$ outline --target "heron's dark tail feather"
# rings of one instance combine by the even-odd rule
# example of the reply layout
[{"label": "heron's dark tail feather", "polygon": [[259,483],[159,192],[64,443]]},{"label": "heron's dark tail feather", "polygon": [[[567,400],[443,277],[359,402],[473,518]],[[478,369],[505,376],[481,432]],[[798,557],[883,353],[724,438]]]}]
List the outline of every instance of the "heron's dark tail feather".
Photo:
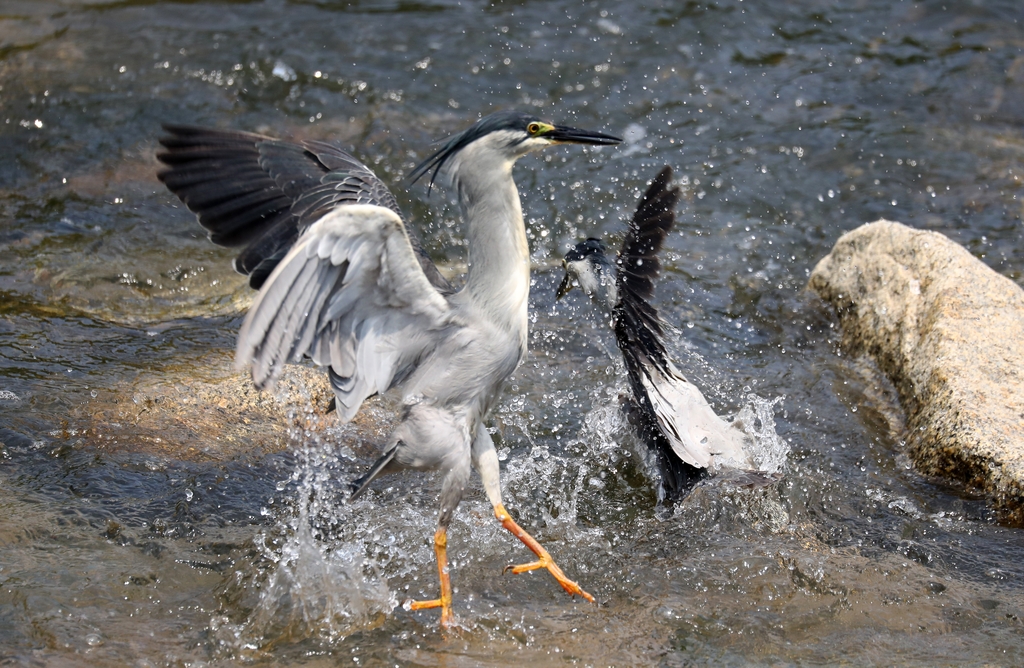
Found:
[{"label": "heron's dark tail feather", "polygon": [[695,467],[683,461],[668,447],[658,447],[656,451],[659,468],[662,478],[662,484],[666,502],[670,503],[679,501],[686,497],[697,483],[709,477],[709,473],[707,469]]},{"label": "heron's dark tail feather", "polygon": [[675,452],[659,427],[645,393],[637,396],[648,402],[647,408],[631,397],[620,396],[621,407],[628,421],[649,450],[655,454],[658,467],[662,477],[661,486],[666,502],[670,504],[685,498],[697,483],[709,477],[707,469],[695,467],[682,460]]},{"label": "heron's dark tail feather", "polygon": [[367,473],[350,483],[350,488],[352,492],[350,496],[350,501],[358,498],[367,488],[370,482],[383,472],[387,466],[391,463],[396,453],[398,445],[402,442],[399,441],[384,453],[371,467]]}]

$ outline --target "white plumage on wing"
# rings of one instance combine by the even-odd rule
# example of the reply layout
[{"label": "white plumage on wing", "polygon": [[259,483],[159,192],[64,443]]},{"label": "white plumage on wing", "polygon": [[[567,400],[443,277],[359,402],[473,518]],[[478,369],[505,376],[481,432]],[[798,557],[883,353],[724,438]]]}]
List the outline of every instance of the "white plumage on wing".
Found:
[{"label": "white plumage on wing", "polygon": [[666,375],[655,369],[642,377],[646,393],[650,398],[658,424],[670,443],[675,454],[686,463],[701,469],[717,470],[723,466],[748,469],[751,465],[748,454],[744,450],[745,433],[716,414],[698,388],[687,380],[670,364]]},{"label": "white plumage on wing", "polygon": [[341,419],[349,421],[367,397],[390,390],[396,371],[420,359],[438,360],[437,350],[445,344],[443,336],[424,336],[425,332],[438,333],[458,321],[448,301],[429,283],[419,267],[400,218],[387,208],[364,203],[335,208],[310,227],[271,273],[250,309],[239,333],[236,364],[241,370],[252,364],[254,382],[261,387],[275,382],[287,362],[298,362],[308,354],[315,363],[332,369]]}]

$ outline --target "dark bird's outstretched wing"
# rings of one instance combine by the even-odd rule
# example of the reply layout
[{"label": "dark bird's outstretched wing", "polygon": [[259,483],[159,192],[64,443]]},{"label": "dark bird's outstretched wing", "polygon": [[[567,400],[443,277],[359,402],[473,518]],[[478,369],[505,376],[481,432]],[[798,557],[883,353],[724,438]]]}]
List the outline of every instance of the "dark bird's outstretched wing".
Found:
[{"label": "dark bird's outstretched wing", "polygon": [[641,432],[646,441],[658,450],[670,496],[682,492],[705,472],[715,458],[745,467],[747,458],[743,448],[744,435],[717,415],[696,386],[685,379],[668,357],[663,340],[664,330],[656,308],[649,303],[660,268],[658,256],[664,241],[674,225],[674,210],[680,194],[678,188],[669,186],[673,172],[667,166],[660,171],[641,199],[617,259],[617,302],[613,309],[616,339],[624,358],[637,409]]},{"label": "dark bird's outstretched wing", "polygon": [[[166,150],[156,157],[169,167],[157,176],[195,213],[215,244],[242,249],[234,262],[235,270],[249,276],[250,287],[259,288],[303,232],[333,208],[348,204],[372,204],[392,210],[401,218],[394,196],[373,172],[347,152],[332,144],[317,141],[287,142],[251,133],[171,125],[164,125],[168,135],[159,140]],[[423,272],[431,284],[443,294],[451,293],[452,287],[441,275],[411,232],[409,238]]]},{"label": "dark bird's outstretched wing", "polygon": [[674,212],[680,193],[678,187],[669,187],[672,177],[672,169],[666,165],[658,174],[645,192],[631,221],[616,261],[617,303],[614,308],[617,338],[621,336],[619,344],[625,355],[627,350],[643,354],[664,374],[668,369],[668,359],[662,339],[663,330],[656,308],[648,302],[653,295],[654,283],[660,272],[661,265],[658,256],[664,241],[674,225]]}]

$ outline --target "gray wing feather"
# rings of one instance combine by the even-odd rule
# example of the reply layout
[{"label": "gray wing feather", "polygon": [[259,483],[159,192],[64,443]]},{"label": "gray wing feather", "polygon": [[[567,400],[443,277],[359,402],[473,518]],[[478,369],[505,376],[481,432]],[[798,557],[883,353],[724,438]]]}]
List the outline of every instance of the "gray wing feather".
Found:
[{"label": "gray wing feather", "polygon": [[433,345],[437,337],[423,336],[423,332],[442,329],[449,324],[450,306],[424,274],[399,216],[385,207],[355,204],[336,208],[314,223],[298,240],[269,277],[245,319],[239,335],[236,363],[240,368],[251,364],[254,383],[260,388],[273,385],[287,362],[298,361],[307,354],[318,364],[331,367],[331,379],[338,401],[339,416],[350,420],[366,397],[389,389],[397,373],[403,373]]}]

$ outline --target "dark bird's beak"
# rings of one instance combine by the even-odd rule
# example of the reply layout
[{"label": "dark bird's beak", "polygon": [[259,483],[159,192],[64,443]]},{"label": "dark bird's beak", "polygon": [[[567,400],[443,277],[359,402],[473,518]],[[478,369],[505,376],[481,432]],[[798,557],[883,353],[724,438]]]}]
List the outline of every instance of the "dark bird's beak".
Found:
[{"label": "dark bird's beak", "polygon": [[613,145],[622,143],[622,139],[614,136],[594,131],[584,130],[566,126],[555,125],[552,129],[544,133],[544,137],[556,143],[571,143],[597,145]]},{"label": "dark bird's beak", "polygon": [[573,288],[573,280],[567,271],[556,292],[556,301],[560,300],[563,297]]}]

